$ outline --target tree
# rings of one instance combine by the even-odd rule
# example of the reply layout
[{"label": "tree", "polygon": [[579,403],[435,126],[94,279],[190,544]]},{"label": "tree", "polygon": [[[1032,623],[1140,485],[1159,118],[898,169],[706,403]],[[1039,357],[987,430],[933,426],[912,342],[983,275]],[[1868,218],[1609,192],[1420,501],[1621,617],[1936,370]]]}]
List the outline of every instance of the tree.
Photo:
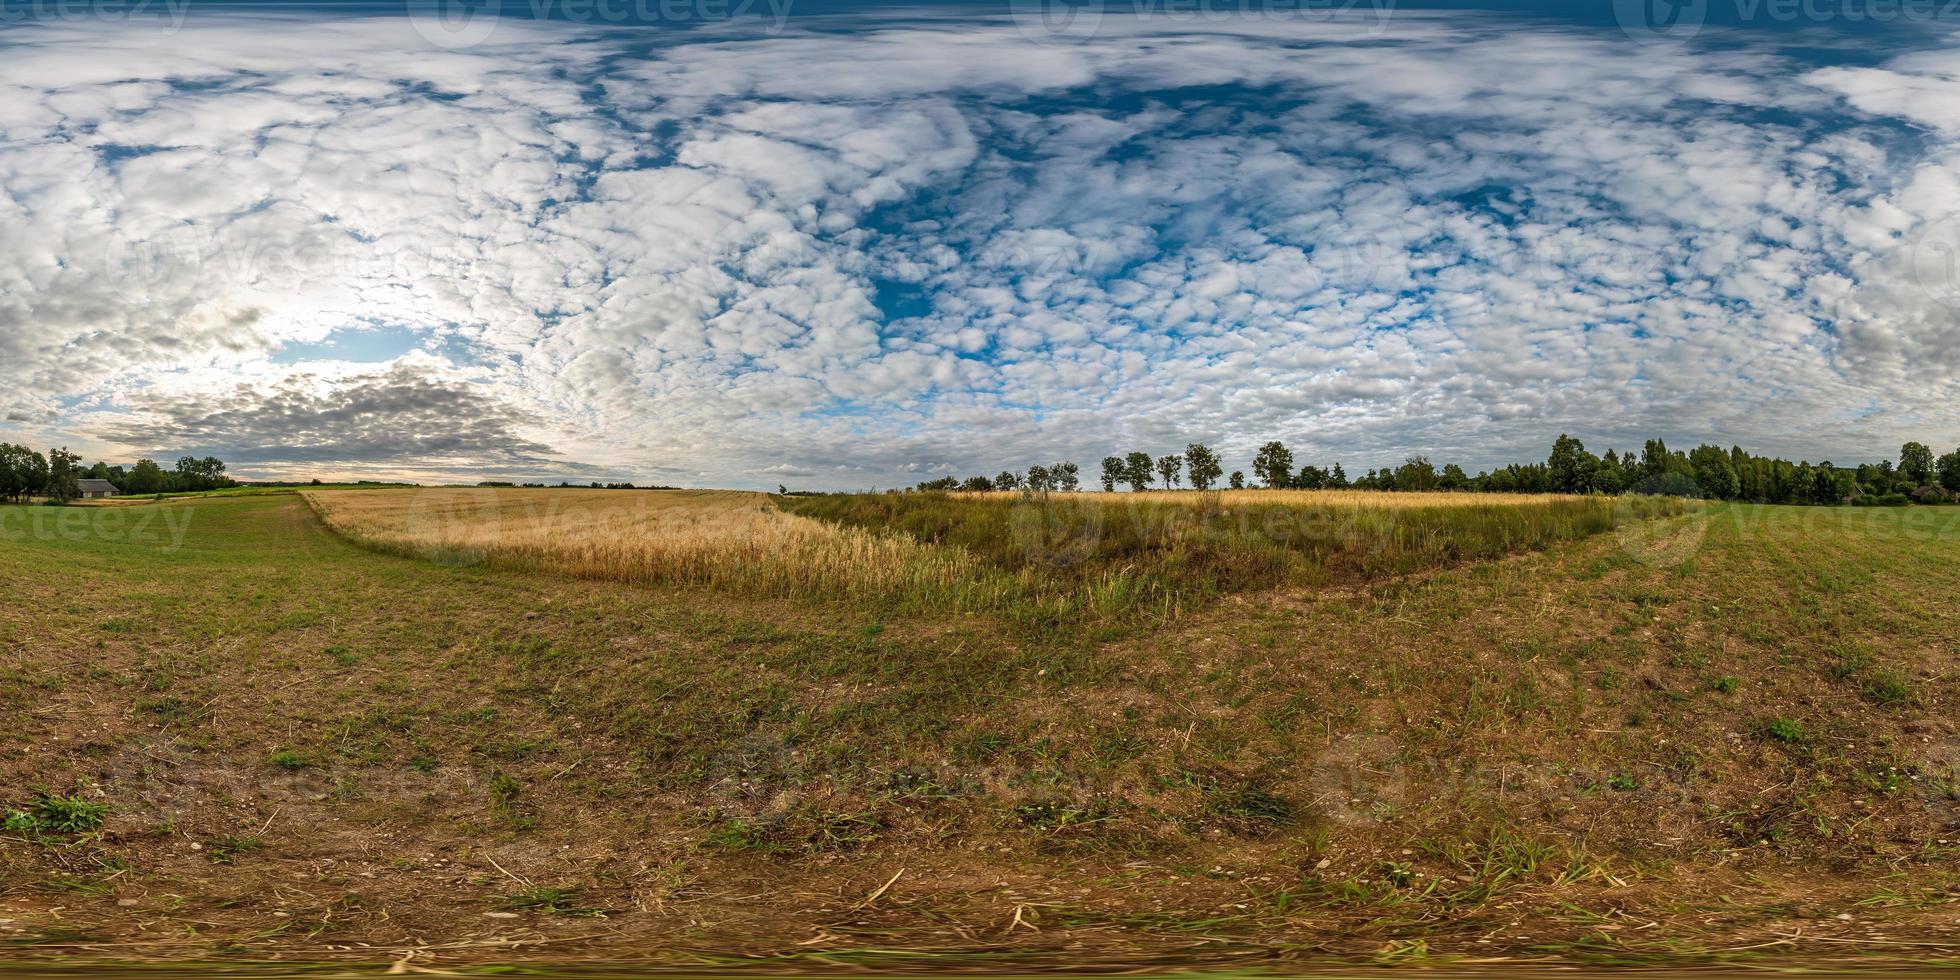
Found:
[{"label": "tree", "polygon": [[80,478],[79,456],[63,448],[50,450],[47,459],[47,475],[44,490],[45,494],[54,501],[63,502],[75,499],[81,494],[77,482]]},{"label": "tree", "polygon": [[199,491],[216,489],[232,485],[234,481],[224,475],[225,464],[214,457],[186,457],[178,459],[176,468],[169,481],[172,489],[187,491]]},{"label": "tree", "polygon": [[1012,471],[1003,471],[994,478],[994,484],[997,489],[1011,491],[1019,489],[1023,482],[1021,476]]},{"label": "tree", "polygon": [[962,489],[969,492],[986,492],[994,489],[993,481],[984,476],[974,476],[966,479],[962,485]]},{"label": "tree", "polygon": [[1292,478],[1293,454],[1280,442],[1276,440],[1265,444],[1258,450],[1253,463],[1253,472],[1268,489],[1284,488],[1290,484]]},{"label": "tree", "polygon": [[1153,470],[1152,459],[1147,453],[1131,452],[1125,458],[1125,481],[1129,483],[1134,492],[1142,492],[1147,488],[1151,480]]},{"label": "tree", "polygon": [[1614,450],[1609,449],[1603,457],[1595,474],[1595,489],[1602,494],[1615,495],[1625,490],[1628,483],[1621,459]]},{"label": "tree", "polygon": [[1292,482],[1292,486],[1300,489],[1315,490],[1323,489],[1327,487],[1331,478],[1327,471],[1311,465],[1304,465]]},{"label": "tree", "polygon": [[1934,466],[1933,455],[1928,447],[1918,442],[1907,442],[1901,447],[1898,468],[1899,472],[1914,488],[1931,483]]},{"label": "tree", "polygon": [[20,500],[39,492],[46,481],[47,462],[42,456],[25,446],[0,443],[0,499]]},{"label": "tree", "polygon": [[1562,433],[1556,440],[1546,465],[1549,472],[1552,492],[1574,494],[1591,493],[1594,472],[1598,465],[1598,459],[1585,451],[1582,441]]},{"label": "tree", "polygon": [[1234,490],[1240,490],[1244,489],[1245,483],[1244,472],[1235,470],[1230,474],[1229,483],[1230,488]]},{"label": "tree", "polygon": [[154,459],[139,459],[129,470],[129,476],[123,477],[123,493],[128,494],[161,494],[163,490],[163,466],[159,466]]},{"label": "tree", "polygon": [[1404,464],[1395,471],[1395,485],[1398,490],[1425,492],[1435,490],[1438,485],[1438,477],[1434,467],[1426,456],[1416,455],[1407,458]]},{"label": "tree", "polygon": [[1938,458],[1936,465],[1940,486],[1951,492],[1960,493],[1960,448]]},{"label": "tree", "polygon": [[1101,465],[1101,480],[1104,492],[1115,492],[1116,485],[1126,479],[1125,461],[1120,457],[1108,456],[1103,459]]},{"label": "tree", "polygon": [[1050,470],[1050,477],[1053,487],[1059,491],[1072,493],[1079,491],[1079,470],[1077,464],[1070,462],[1064,462],[1053,465]]},{"label": "tree", "polygon": [[1335,489],[1345,489],[1350,486],[1350,482],[1341,465],[1338,461],[1333,467],[1329,476],[1328,487]]},{"label": "tree", "polygon": [[1437,488],[1446,491],[1464,491],[1470,489],[1470,478],[1459,465],[1453,463],[1445,465],[1437,481]]},{"label": "tree", "polygon": [[1705,498],[1726,500],[1733,499],[1738,495],[1739,478],[1734,468],[1731,455],[1715,446],[1703,444],[1690,451],[1689,460],[1695,482]]},{"label": "tree", "polygon": [[1029,491],[1037,494],[1046,493],[1052,488],[1052,477],[1048,468],[1040,465],[1028,467],[1026,481],[1026,486]]},{"label": "tree", "polygon": [[1177,454],[1171,454],[1157,458],[1156,469],[1162,480],[1165,489],[1172,489],[1179,481],[1179,474],[1183,467],[1183,458]]},{"label": "tree", "polygon": [[1184,455],[1188,478],[1192,486],[1200,491],[1206,491],[1212,488],[1223,474],[1223,470],[1217,455],[1204,445],[1195,443],[1188,445]]}]

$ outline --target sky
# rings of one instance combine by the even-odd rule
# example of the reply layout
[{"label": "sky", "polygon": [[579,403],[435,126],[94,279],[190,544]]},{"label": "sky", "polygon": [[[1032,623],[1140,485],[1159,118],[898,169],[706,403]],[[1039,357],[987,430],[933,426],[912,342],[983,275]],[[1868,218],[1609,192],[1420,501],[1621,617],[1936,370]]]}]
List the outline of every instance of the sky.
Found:
[{"label": "sky", "polygon": [[1022,0],[1005,5],[726,0],[504,0],[260,5],[187,0],[0,1],[0,440],[76,448],[90,461],[217,454],[246,478],[615,480],[695,486],[863,489],[1115,454],[1209,444],[1240,470],[1263,441],[1284,439],[1300,461],[1361,471],[1415,454],[1476,469],[1542,458],[1561,432],[1600,452],[1657,437],[1844,464],[1892,457],[1904,440],[1960,445],[1960,17],[1914,0],[1647,0],[1417,4],[1364,0]]}]

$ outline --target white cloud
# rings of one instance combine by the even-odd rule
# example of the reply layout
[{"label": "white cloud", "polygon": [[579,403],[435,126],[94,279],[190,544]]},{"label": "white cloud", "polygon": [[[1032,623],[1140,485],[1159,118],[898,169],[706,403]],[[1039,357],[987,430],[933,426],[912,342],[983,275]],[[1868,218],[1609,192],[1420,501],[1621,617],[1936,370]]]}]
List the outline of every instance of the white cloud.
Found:
[{"label": "white cloud", "polygon": [[[1004,22],[855,22],[788,34],[608,34],[572,25],[501,25],[494,46],[431,49],[400,21],[200,18],[175,37],[107,29],[19,27],[0,40],[0,420],[0,430],[71,439],[117,457],[199,445],[270,472],[329,461],[412,470],[422,460],[534,469],[577,462],[770,486],[778,475],[885,484],[941,463],[969,471],[1210,439],[1239,457],[1272,436],[1354,469],[1419,451],[1480,465],[1536,454],[1561,429],[1621,448],[1648,433],[1843,460],[1913,437],[1953,441],[1960,333],[1939,249],[1960,210],[1960,120],[1941,108],[1956,69],[1950,53],[1909,54],[1877,67],[1820,69],[1751,44],[1656,48],[1473,17],[1399,17],[1379,33],[1340,23],[1107,23],[1083,44],[1036,45]],[[275,363],[281,345],[375,323],[422,331],[431,350],[388,367]],[[457,439],[355,446],[368,434],[448,420]]]}]

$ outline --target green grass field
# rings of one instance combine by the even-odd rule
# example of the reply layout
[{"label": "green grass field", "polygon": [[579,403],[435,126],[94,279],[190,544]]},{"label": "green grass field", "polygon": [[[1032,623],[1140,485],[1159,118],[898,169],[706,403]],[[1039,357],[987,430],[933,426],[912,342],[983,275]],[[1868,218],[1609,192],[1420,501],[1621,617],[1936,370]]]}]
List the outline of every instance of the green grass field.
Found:
[{"label": "green grass field", "polygon": [[1325,582],[1237,581],[1166,620],[1033,632],[1007,614],[885,610],[427,561],[363,550],[329,533],[297,494],[257,494],[94,508],[0,507],[0,715],[11,720],[0,753],[0,945],[13,957],[453,963],[744,956],[782,965],[984,956],[979,962],[1395,961],[1935,959],[1960,954],[1960,601],[1960,510],[1723,507],[1536,545],[1544,550]]}]

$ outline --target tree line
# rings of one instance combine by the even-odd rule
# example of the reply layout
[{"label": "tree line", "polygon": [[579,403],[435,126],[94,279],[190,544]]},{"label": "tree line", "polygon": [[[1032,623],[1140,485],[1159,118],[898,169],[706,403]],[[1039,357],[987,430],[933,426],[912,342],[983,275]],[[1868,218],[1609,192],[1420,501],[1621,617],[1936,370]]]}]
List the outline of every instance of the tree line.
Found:
[{"label": "tree line", "polygon": [[39,496],[57,502],[65,502],[80,497],[79,481],[85,479],[108,480],[124,495],[145,495],[218,489],[235,485],[236,481],[225,474],[226,464],[215,457],[181,457],[173,470],[165,470],[152,459],[141,459],[128,468],[99,461],[84,467],[80,456],[63,447],[41,453],[20,445],[0,442],[0,500],[20,501]]},{"label": "tree line", "polygon": [[[1579,439],[1561,433],[1543,463],[1513,464],[1471,475],[1454,462],[1438,467],[1422,454],[1350,479],[1339,461],[1327,467],[1303,463],[1280,440],[1262,444],[1250,464],[1254,485],[1272,489],[1351,489],[1380,491],[1671,495],[1780,504],[1898,505],[1960,501],[1960,448],[1937,457],[1919,441],[1903,444],[1896,464],[1890,460],[1848,467],[1754,455],[1735,445],[1726,450],[1706,443],[1686,452],[1668,449],[1663,439],[1649,439],[1639,451],[1590,453]],[[1244,470],[1225,473],[1221,457],[1203,443],[1192,443],[1182,452],[1156,456],[1141,451],[1103,458],[1099,480],[1103,491],[1193,488],[1204,492],[1223,485],[1238,490],[1248,486]],[[995,476],[943,477],[917,483],[917,491],[983,491],[1074,492],[1081,489],[1077,464],[1063,462],[1028,467],[1025,474],[1009,470]]]}]

